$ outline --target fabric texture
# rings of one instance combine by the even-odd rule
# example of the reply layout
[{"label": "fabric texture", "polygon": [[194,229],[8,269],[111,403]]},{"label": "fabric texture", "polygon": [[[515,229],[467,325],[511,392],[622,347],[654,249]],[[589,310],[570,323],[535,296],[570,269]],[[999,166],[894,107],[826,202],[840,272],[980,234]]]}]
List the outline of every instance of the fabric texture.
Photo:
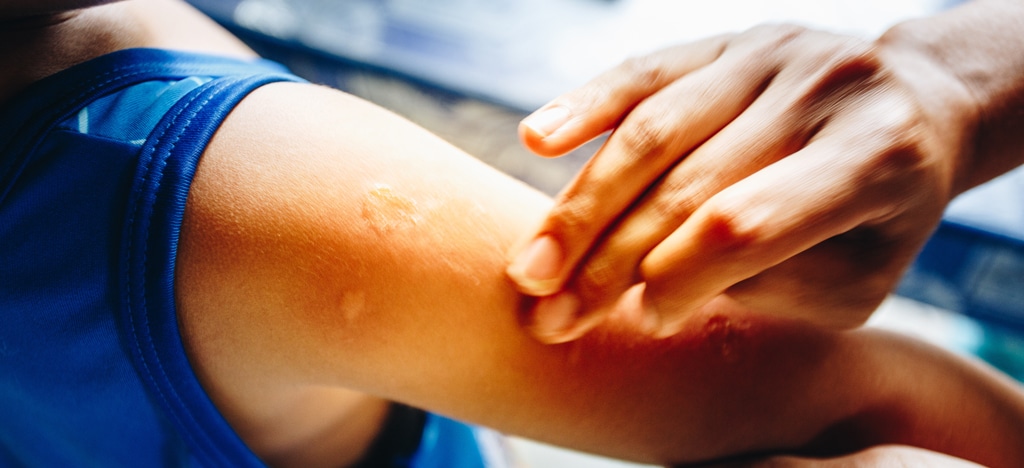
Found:
[{"label": "fabric texture", "polygon": [[[153,49],[130,49],[100,57],[40,81],[0,107],[0,324],[0,466],[263,466],[217,411],[190,367],[179,335],[174,300],[174,261],[186,198],[199,157],[227,114],[252,90],[272,82],[301,81],[276,64]],[[450,464],[424,455],[434,447],[421,441],[408,466],[435,466],[487,466],[479,464]],[[482,461],[476,440],[461,439],[457,452]],[[445,420],[430,414],[422,432],[432,427],[430,420]],[[458,431],[476,429],[452,420]]]}]

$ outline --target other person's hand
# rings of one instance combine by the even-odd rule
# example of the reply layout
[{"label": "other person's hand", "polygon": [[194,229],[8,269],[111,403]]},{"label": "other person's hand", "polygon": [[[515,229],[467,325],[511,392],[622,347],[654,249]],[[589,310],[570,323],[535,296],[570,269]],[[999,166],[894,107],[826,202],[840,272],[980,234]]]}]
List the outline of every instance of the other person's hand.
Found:
[{"label": "other person's hand", "polygon": [[679,46],[627,61],[580,88],[559,97],[524,120],[519,131],[527,147],[540,155],[558,156],[611,129],[609,139],[561,194],[541,226],[513,252],[508,272],[523,293],[540,297],[530,317],[532,331],[543,341],[558,342],[577,338],[602,319],[604,313],[626,289],[643,282],[647,324],[653,333],[672,334],[684,314],[723,293],[756,310],[802,318],[828,327],[845,328],[861,325],[894,286],[938,222],[956,187],[961,154],[967,151],[977,111],[964,83],[932,58],[885,35],[874,42],[776,24]]}]

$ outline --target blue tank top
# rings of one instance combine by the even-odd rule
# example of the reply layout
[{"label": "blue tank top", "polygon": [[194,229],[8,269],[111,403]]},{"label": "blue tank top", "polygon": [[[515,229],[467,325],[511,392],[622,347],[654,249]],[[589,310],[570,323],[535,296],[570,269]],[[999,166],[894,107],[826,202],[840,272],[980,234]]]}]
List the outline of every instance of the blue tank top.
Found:
[{"label": "blue tank top", "polygon": [[[173,291],[175,254],[186,197],[198,161],[213,133],[236,104],[255,88],[276,81],[301,81],[276,64],[264,60],[248,61],[153,49],[130,49],[103,56],[41,80],[0,107],[0,466],[263,466],[222,417],[200,385],[187,360],[178,332]],[[434,415],[428,415],[417,452],[398,463],[408,466],[491,466],[503,464],[503,457],[480,449],[495,438],[491,432]]]}]

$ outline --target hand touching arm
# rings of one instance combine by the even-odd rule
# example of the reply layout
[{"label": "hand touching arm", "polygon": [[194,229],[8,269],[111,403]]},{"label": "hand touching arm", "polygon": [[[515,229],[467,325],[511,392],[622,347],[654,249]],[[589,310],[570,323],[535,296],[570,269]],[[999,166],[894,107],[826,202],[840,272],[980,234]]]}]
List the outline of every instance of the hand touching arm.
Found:
[{"label": "hand touching arm", "polygon": [[[603,325],[579,342],[543,346],[522,330],[521,321],[532,300],[519,294],[504,274],[504,253],[551,205],[547,199],[395,116],[342,93],[309,85],[273,84],[256,91],[231,114],[202,158],[189,197],[179,254],[177,292],[184,340],[200,379],[230,422],[251,442],[268,432],[297,430],[264,415],[297,399],[346,389],[392,399],[525,436],[608,455],[661,463],[703,460],[734,454],[773,451],[827,452],[882,441],[913,444],[994,463],[1024,456],[1010,434],[1020,421],[1019,395],[1013,385],[939,353],[872,332],[827,333],[789,321],[757,315],[724,297],[689,316],[681,334],[658,341],[638,331],[640,291],[626,296]],[[943,413],[948,391],[961,395],[955,408]],[[949,423],[973,427],[948,440]]]},{"label": "hand touching arm", "polygon": [[938,222],[950,198],[1024,162],[1024,142],[1019,131],[1024,100],[1024,7],[1018,1],[979,1],[935,17],[900,24],[873,42],[786,26],[767,26],[669,49],[628,62],[542,108],[520,127],[526,144],[540,154],[557,155],[611,128],[609,140],[558,198],[555,206],[524,244],[516,249],[509,273],[525,293],[543,297],[534,312],[533,329],[545,342],[575,339],[601,320],[603,310],[631,285],[645,281],[650,327],[671,335],[687,312],[722,293],[762,312],[785,315],[832,327],[847,328],[861,324],[894,286]]}]

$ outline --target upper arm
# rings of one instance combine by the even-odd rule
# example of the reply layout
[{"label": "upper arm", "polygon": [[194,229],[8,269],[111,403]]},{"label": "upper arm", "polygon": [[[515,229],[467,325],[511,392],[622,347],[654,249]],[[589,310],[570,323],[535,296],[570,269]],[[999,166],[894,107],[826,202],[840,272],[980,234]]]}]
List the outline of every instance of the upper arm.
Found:
[{"label": "upper arm", "polygon": [[[312,385],[350,388],[520,433],[576,445],[587,439],[612,439],[594,434],[609,421],[602,413],[618,413],[617,420],[644,418],[627,399],[624,384],[636,370],[614,368],[622,360],[605,352],[601,362],[585,354],[598,347],[591,341],[552,347],[535,342],[518,324],[524,300],[505,277],[505,253],[522,232],[538,221],[549,201],[542,195],[488,167],[393,114],[339,92],[309,85],[273,84],[255,91],[229,116],[202,158],[190,190],[178,258],[177,290],[183,334],[195,368],[217,401],[236,399],[247,385]],[[671,380],[657,379],[659,393],[675,391],[663,386]],[[612,445],[589,447],[626,455]],[[615,441],[629,446],[623,429]],[[622,358],[636,359],[639,349]]]},{"label": "upper arm", "polygon": [[318,356],[292,378],[305,383],[346,386],[392,397],[402,395],[395,385],[455,386],[457,376],[475,377],[484,363],[477,338],[481,326],[516,331],[516,311],[520,298],[507,286],[502,274],[503,254],[519,231],[544,206],[545,198],[465,155],[422,130],[381,109],[341,93],[309,85],[277,84],[256,91],[233,112],[211,143],[198,168],[189,197],[181,245],[178,288],[183,318],[198,325],[191,332],[197,349],[207,340],[228,340],[239,351],[290,367],[298,360]]},{"label": "upper arm", "polygon": [[804,445],[827,427],[862,410],[880,391],[881,384],[862,346],[839,335],[751,316],[723,299],[692,315],[691,326],[669,340],[648,340],[632,326],[637,301],[624,301],[610,321],[576,342],[551,347],[534,341],[519,325],[526,304],[504,275],[508,247],[540,218],[550,202],[544,196],[486,166],[393,114],[339,92],[303,84],[271,84],[252,93],[228,118],[201,159],[189,196],[179,249],[176,285],[184,341],[198,376],[224,412],[268,387],[347,388],[399,401],[531,437],[613,455],[656,461],[703,458],[732,452]]}]

